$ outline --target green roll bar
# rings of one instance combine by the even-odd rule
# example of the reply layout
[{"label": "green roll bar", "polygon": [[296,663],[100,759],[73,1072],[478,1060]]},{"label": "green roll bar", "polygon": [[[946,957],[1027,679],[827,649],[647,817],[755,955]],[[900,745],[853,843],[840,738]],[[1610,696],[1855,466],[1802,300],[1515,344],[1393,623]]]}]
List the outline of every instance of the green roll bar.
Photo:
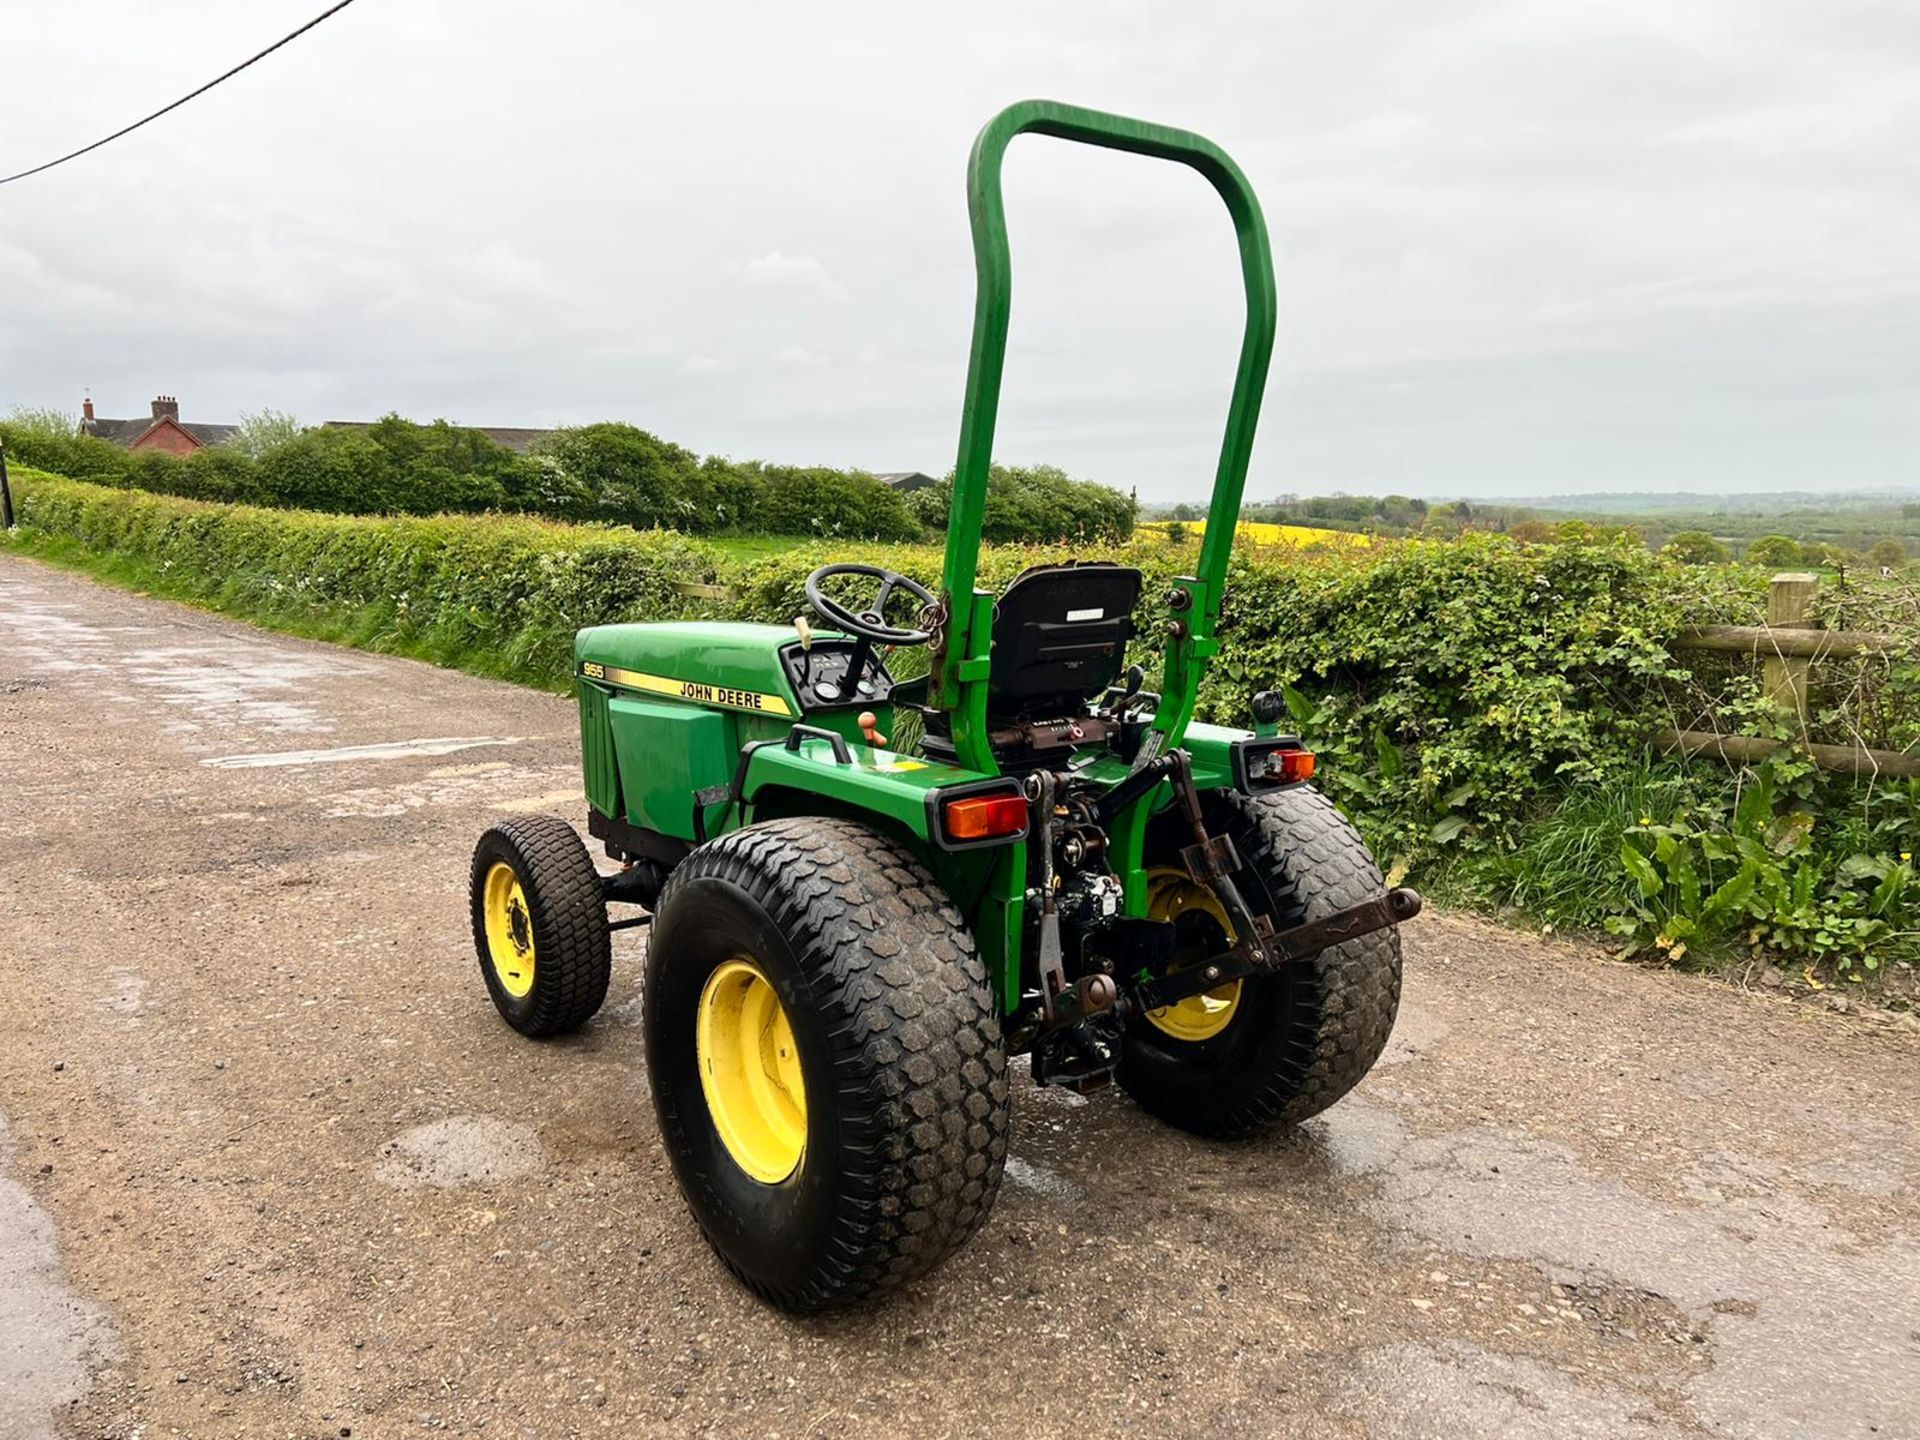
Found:
[{"label": "green roll bar", "polygon": [[1261,208],[1243,172],[1216,144],[1191,132],[1064,104],[1033,99],[1011,105],[985,125],[971,149],[968,194],[977,279],[975,316],[943,575],[942,598],[948,617],[932,673],[930,702],[952,713],[953,738],[960,765],[990,774],[999,772],[989,745],[985,713],[993,596],[974,587],[1003,373],[1011,299],[1011,267],[1001,182],[1003,155],[1012,138],[1028,132],[1184,163],[1206,177],[1224,201],[1236,227],[1248,311],[1197,575],[1179,579],[1168,599],[1166,661],[1155,725],[1169,747],[1179,744],[1191,719],[1201,675],[1216,646],[1214,634],[1275,334],[1276,296],[1270,247]]}]

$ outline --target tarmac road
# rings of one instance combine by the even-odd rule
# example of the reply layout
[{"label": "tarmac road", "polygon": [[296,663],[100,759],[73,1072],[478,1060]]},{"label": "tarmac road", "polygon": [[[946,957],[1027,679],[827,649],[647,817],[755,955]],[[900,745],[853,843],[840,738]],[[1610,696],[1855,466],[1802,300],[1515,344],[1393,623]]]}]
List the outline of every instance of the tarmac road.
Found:
[{"label": "tarmac road", "polygon": [[1008,1179],[987,1229],[933,1280],[868,1312],[800,1323],[762,1309],[725,1276],[684,1214],[654,1135],[636,1027],[637,937],[617,936],[615,992],[578,1038],[538,1046],[499,1024],[480,985],[467,933],[465,875],[473,838],[505,812],[547,808],[582,821],[569,702],[404,661],[290,640],[0,555],[0,1440],[39,1436],[593,1435],[1077,1435],[1910,1437],[1920,1435],[1920,1046],[1910,1030],[1627,967],[1460,917],[1427,916],[1409,928],[1407,999],[1388,1059],[1353,1096],[1293,1137],[1223,1148],[1165,1131],[1115,1093],[1085,1101],[1020,1082]]}]

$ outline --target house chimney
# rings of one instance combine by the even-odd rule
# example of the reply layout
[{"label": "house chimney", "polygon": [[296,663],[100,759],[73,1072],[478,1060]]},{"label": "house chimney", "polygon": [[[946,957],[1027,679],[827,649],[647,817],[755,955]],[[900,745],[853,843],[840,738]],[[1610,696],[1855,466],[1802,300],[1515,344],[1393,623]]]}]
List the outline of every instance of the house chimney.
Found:
[{"label": "house chimney", "polygon": [[156,422],[167,418],[177,423],[179,418],[179,403],[175,397],[163,395],[155,398],[152,404],[152,419]]},{"label": "house chimney", "polygon": [[83,421],[90,425],[95,419],[94,403],[88,395],[83,401]]}]

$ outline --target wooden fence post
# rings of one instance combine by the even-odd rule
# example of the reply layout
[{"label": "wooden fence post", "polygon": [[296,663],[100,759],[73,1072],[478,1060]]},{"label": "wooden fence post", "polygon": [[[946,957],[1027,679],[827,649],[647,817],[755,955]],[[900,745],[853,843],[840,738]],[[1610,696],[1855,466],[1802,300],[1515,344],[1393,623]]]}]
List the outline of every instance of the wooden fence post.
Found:
[{"label": "wooden fence post", "polygon": [[[1792,709],[1803,734],[1809,722],[1808,686],[1811,663],[1808,658],[1775,654],[1765,658],[1763,665],[1763,689],[1766,696],[1784,709]],[[1767,623],[1770,628],[1804,629],[1819,582],[1817,574],[1794,572],[1775,575],[1768,588]]]},{"label": "wooden fence post", "polygon": [[12,529],[15,520],[6,459],[4,442],[0,442],[0,529]]},{"label": "wooden fence post", "polygon": [[[1860,776],[1920,777],[1920,750],[1895,752],[1854,745],[1813,744],[1808,736],[1810,671],[1813,664],[1830,659],[1866,655],[1909,666],[1920,660],[1920,644],[1911,636],[1862,631],[1831,631],[1808,625],[1807,618],[1818,587],[1817,575],[1785,572],[1771,579],[1766,626],[1705,625],[1682,630],[1672,643],[1675,651],[1700,650],[1761,658],[1766,695],[1797,718],[1805,754],[1823,769]],[[1706,731],[1666,729],[1651,737],[1656,748],[1669,754],[1712,755],[1733,764],[1752,765],[1782,747],[1779,740]]]}]

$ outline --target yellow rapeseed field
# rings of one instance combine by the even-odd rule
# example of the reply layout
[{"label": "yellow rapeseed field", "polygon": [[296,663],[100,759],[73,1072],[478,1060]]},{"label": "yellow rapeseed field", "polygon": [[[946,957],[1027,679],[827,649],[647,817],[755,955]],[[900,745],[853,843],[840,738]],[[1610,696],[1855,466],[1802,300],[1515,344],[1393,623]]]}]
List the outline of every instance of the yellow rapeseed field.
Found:
[{"label": "yellow rapeseed field", "polygon": [[[1264,546],[1304,547],[1319,545],[1368,547],[1373,540],[1367,535],[1321,528],[1265,522],[1238,521],[1236,527],[1236,542]],[[1196,539],[1204,535],[1206,528],[1205,520],[1181,522],[1159,521],[1142,522],[1137,529],[1164,532],[1170,524],[1182,524],[1188,535]]]}]

